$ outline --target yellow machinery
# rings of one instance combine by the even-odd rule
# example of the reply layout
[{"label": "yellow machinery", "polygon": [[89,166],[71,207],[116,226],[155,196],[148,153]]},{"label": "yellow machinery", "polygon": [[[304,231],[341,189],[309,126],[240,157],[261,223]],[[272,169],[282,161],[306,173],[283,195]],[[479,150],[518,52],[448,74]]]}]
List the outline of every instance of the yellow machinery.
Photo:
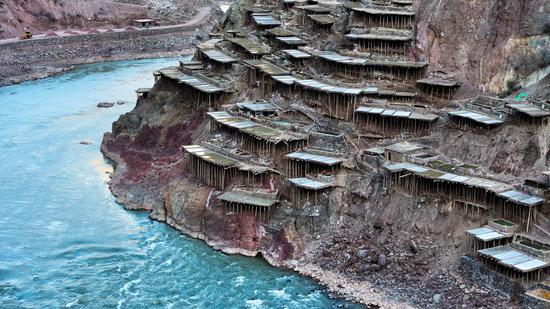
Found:
[{"label": "yellow machinery", "polygon": [[31,34],[33,33],[28,30],[25,30],[21,36],[21,39],[31,39],[33,35]]}]

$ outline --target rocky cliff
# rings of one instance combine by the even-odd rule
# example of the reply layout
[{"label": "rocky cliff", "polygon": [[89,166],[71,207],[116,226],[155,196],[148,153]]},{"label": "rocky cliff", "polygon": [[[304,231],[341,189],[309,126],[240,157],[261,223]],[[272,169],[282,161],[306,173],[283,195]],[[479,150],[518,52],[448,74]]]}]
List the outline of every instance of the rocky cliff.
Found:
[{"label": "rocky cliff", "polygon": [[522,87],[529,86],[542,78],[550,72],[550,2],[542,0],[516,1],[495,0],[457,1],[421,0],[418,6],[418,47],[427,57],[435,69],[454,71],[461,75],[465,83],[462,89],[465,97],[476,93],[491,92],[505,95]]},{"label": "rocky cliff", "polygon": [[[464,231],[484,223],[488,217],[466,217],[443,197],[390,194],[386,187],[381,166],[364,150],[396,141],[391,139],[365,140],[348,124],[304,107],[299,95],[285,101],[279,93],[265,95],[261,87],[245,86],[246,78],[238,79],[239,74],[234,74],[238,90],[221,104],[261,98],[273,102],[282,110],[306,110],[315,123],[345,135],[348,153],[345,168],[336,174],[335,188],[328,194],[321,196],[318,205],[298,207],[283,203],[269,223],[264,223],[250,213],[227,213],[216,203],[221,192],[198,181],[185,168],[186,161],[181,146],[200,143],[212,137],[212,128],[204,113],[215,109],[203,104],[197,109],[193,109],[184,91],[162,78],[155,84],[147,99],[139,101],[135,109],[114,123],[112,132],[105,134],[101,150],[116,163],[116,171],[111,180],[111,191],[126,208],[151,211],[151,218],[163,221],[188,234],[206,241],[214,247],[229,253],[260,255],[274,265],[292,268],[318,279],[340,294],[371,306],[393,307],[470,308],[476,307],[495,308],[526,306],[526,301],[511,289],[505,291],[481,281],[472,281],[470,262],[459,259],[469,250]],[[544,1],[441,1],[423,0],[416,4],[417,13],[415,57],[429,59],[431,70],[443,70],[457,74],[464,85],[456,97],[473,97],[481,92],[499,94],[521,89],[534,97],[547,98],[550,92],[547,80],[539,80],[548,64],[548,4]],[[428,145],[443,161],[478,165],[480,174],[519,186],[526,178],[536,176],[550,167],[550,129],[547,125],[536,128],[508,123],[492,130],[468,129],[453,125],[443,111],[438,111],[441,120],[430,136],[408,137],[408,141]],[[222,20],[219,28],[251,30],[243,24],[243,2],[237,2]],[[340,45],[341,33],[335,33],[325,41]],[[515,286],[514,282],[499,278],[509,286]],[[292,19],[279,12],[278,17]],[[349,17],[334,13],[342,19]],[[317,40],[309,44],[319,45]]]}]

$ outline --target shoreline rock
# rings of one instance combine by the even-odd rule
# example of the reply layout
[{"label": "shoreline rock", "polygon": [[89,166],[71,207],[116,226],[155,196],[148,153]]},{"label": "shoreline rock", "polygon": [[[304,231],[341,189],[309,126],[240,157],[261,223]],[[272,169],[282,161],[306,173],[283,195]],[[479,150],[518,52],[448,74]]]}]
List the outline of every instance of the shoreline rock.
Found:
[{"label": "shoreline rock", "polygon": [[110,108],[114,106],[115,104],[116,103],[105,102],[101,102],[97,104],[97,107],[100,108]]}]

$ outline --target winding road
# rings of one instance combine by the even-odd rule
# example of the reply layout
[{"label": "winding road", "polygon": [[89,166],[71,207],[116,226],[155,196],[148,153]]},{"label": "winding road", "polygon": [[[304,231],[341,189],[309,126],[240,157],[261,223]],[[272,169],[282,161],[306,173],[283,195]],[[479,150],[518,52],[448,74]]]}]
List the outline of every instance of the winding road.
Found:
[{"label": "winding road", "polygon": [[[204,7],[197,10],[197,14],[189,21],[185,23],[171,25],[142,28],[131,27],[112,29],[94,29],[94,31],[85,31],[77,29],[67,29],[59,31],[52,31],[47,33],[35,34],[31,40],[46,40],[61,37],[73,37],[81,35],[101,35],[102,33],[134,31],[148,31],[148,33],[155,30],[161,30],[166,33],[166,29],[174,29],[174,32],[189,30],[188,28],[201,25],[207,21],[213,8],[210,7]],[[10,38],[8,39],[0,40],[0,45],[14,43],[22,41],[20,38]],[[55,36],[50,34],[55,32]]]}]

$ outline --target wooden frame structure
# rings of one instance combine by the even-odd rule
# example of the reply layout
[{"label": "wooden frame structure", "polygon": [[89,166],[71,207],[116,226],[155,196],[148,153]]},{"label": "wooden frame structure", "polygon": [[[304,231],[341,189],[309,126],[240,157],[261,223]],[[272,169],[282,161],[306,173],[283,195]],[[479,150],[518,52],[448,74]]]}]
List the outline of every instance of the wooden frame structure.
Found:
[{"label": "wooden frame structure", "polygon": [[278,36],[274,38],[275,42],[275,44],[278,48],[279,49],[293,49],[298,48],[298,47],[307,45],[308,43],[302,39],[296,36]]},{"label": "wooden frame structure", "polygon": [[290,195],[291,201],[294,207],[300,207],[307,203],[311,203],[314,205],[318,205],[320,200],[320,194],[330,191],[332,184],[330,183],[326,183],[314,180],[307,178],[292,178],[288,180],[290,184]]},{"label": "wooden frame structure", "polygon": [[272,81],[266,85],[266,88],[264,89],[265,93],[269,93],[276,92],[280,94],[284,97],[289,98],[297,93],[295,81],[299,79],[291,75],[282,75],[280,76],[271,76]]},{"label": "wooden frame structure", "polygon": [[472,176],[464,176],[437,170],[411,163],[404,162],[388,164],[384,167],[388,170],[385,179],[385,188],[390,187],[414,196],[421,194],[437,195],[453,202],[458,201],[472,205],[478,205],[483,208],[490,209],[493,217],[500,217],[516,222],[525,227],[527,231],[536,219],[534,217],[538,208],[544,203],[545,199],[513,190],[510,185],[494,180]]},{"label": "wooden frame structure", "polygon": [[317,5],[304,5],[302,6],[294,6],[294,9],[298,10],[298,13],[296,17],[297,19],[297,23],[302,26],[306,25],[307,19],[308,21],[308,16],[314,14],[329,14],[331,13],[331,9],[323,6]]},{"label": "wooden frame structure", "polygon": [[382,106],[360,106],[355,110],[354,121],[359,130],[373,132],[379,134],[385,137],[397,136],[403,134],[426,135],[430,134],[438,118],[437,115],[429,113],[418,113],[418,112]]},{"label": "wooden frame structure", "polygon": [[261,58],[264,55],[271,53],[271,49],[265,46],[260,43],[257,43],[246,38],[235,37],[226,39],[234,45],[239,51],[244,58],[255,59]]},{"label": "wooden frame structure", "polygon": [[281,27],[270,28],[272,29],[267,29],[265,32],[267,36],[272,38],[279,37],[292,37],[297,35],[298,34],[292,31],[287,28],[280,26]]},{"label": "wooden frame structure", "polygon": [[412,156],[425,150],[427,147],[419,144],[413,143],[406,141],[401,141],[403,142],[398,142],[387,146],[383,148],[384,159],[389,162],[406,162],[410,160]]},{"label": "wooden frame structure", "polygon": [[286,174],[288,178],[303,177],[307,175],[315,175],[321,173],[327,173],[334,174],[337,168],[339,169],[343,161],[342,159],[326,155],[319,154],[319,151],[311,151],[305,150],[290,153],[285,156],[287,162],[286,167]]},{"label": "wooden frame structure", "polygon": [[210,67],[213,72],[222,73],[227,71],[231,69],[233,64],[239,62],[240,59],[235,58],[226,54],[219,50],[215,49],[198,49],[198,56],[199,60],[206,62],[207,66]]},{"label": "wooden frame structure", "polygon": [[251,17],[255,24],[258,29],[263,30],[280,26],[281,22],[273,17],[271,12],[257,12],[251,14]]},{"label": "wooden frame structure", "polygon": [[426,69],[428,62],[419,62],[404,60],[388,60],[380,59],[360,58],[347,56],[331,51],[312,51],[311,53],[316,59],[322,71],[326,74],[336,74],[348,79],[355,79],[358,77],[366,77],[370,78],[383,77],[392,80],[404,80],[410,82],[414,82],[425,74]]},{"label": "wooden frame structure", "polygon": [[204,107],[204,103],[208,103],[208,107],[216,106],[220,100],[224,100],[227,90],[212,83],[184,73],[177,67],[171,67],[159,70],[155,73],[162,79],[167,80],[166,86],[170,87],[177,91],[179,91],[185,100],[184,102],[190,105],[193,110],[197,110],[201,107]]},{"label": "wooden frame structure", "polygon": [[536,125],[538,126],[548,124],[550,117],[550,111],[534,105],[522,102],[515,103],[510,103],[506,104],[510,111],[514,120],[515,120],[521,124]]},{"label": "wooden frame structure", "polygon": [[244,16],[243,25],[246,26],[251,25],[254,21],[252,15],[255,14],[271,14],[271,10],[258,7],[254,7],[249,5],[245,5],[243,9],[245,13]]},{"label": "wooden frame structure", "polygon": [[411,45],[413,39],[411,35],[401,35],[382,33],[363,33],[361,34],[352,33],[344,35],[347,39],[357,44],[360,51],[365,52],[385,54],[406,54]]},{"label": "wooden frame structure", "polygon": [[417,97],[416,92],[410,92],[405,90],[385,89],[379,89],[377,98],[385,100],[392,102],[408,103],[412,103],[417,101]]},{"label": "wooden frame structure", "polygon": [[374,86],[355,88],[330,85],[313,79],[296,79],[294,82],[296,86],[296,91],[303,100],[310,105],[321,108],[322,111],[330,117],[347,120],[352,119],[354,111],[362,98],[367,95],[375,95],[378,91],[378,87]]},{"label": "wooden frame structure", "polygon": [[264,101],[248,101],[244,102],[240,102],[234,103],[241,111],[257,116],[267,116],[276,114],[277,110],[277,106],[271,103]]},{"label": "wooden frame structure", "polygon": [[272,63],[262,59],[250,59],[243,62],[248,69],[247,74],[247,80],[249,85],[254,86],[259,85],[261,87],[263,96],[267,93],[271,92],[270,89],[272,89],[272,76],[277,76],[286,75],[290,74],[290,72],[273,64]]},{"label": "wooden frame structure", "polygon": [[354,25],[357,27],[371,28],[376,27],[390,28],[409,29],[414,27],[415,21],[415,12],[405,7],[401,8],[397,8],[376,6],[365,6],[356,2],[347,2],[346,7],[354,13]]},{"label": "wooden frame structure", "polygon": [[290,132],[285,132],[253,122],[247,119],[240,117],[236,117],[226,112],[208,112],[214,130],[222,130],[233,136],[233,139],[237,141],[241,147],[251,153],[258,155],[264,155],[275,156],[279,154],[289,152],[307,146],[307,137],[301,134]]},{"label": "wooden frame structure", "polygon": [[280,51],[285,55],[285,58],[293,63],[295,67],[299,69],[304,67],[305,62],[310,59],[311,59],[312,56],[308,53],[306,53],[297,49],[285,49]]},{"label": "wooden frame structure", "polygon": [[455,80],[445,79],[433,77],[426,77],[428,78],[421,79],[416,82],[417,86],[422,98],[427,100],[431,102],[435,100],[451,100],[455,92],[460,88],[461,84]]},{"label": "wooden frame structure", "polygon": [[239,214],[246,213],[252,214],[262,222],[269,222],[274,212],[274,207],[276,207],[279,201],[274,194],[263,194],[256,192],[252,192],[241,190],[233,190],[224,193],[218,197],[221,205],[225,210],[227,212],[231,212]]},{"label": "wooden frame structure", "polygon": [[525,285],[529,285],[533,283],[540,282],[546,278],[550,266],[548,262],[537,258],[530,255],[509,245],[504,245],[485,249],[477,250],[478,257],[487,265],[489,269],[493,270],[519,281]]},{"label": "wooden frame structure", "polygon": [[207,185],[223,190],[230,184],[232,178],[236,175],[238,170],[237,165],[238,161],[198,145],[188,145],[182,147],[189,155],[186,159],[185,164],[185,168],[197,178]]},{"label": "wooden frame structure", "polygon": [[510,244],[512,240],[513,235],[509,233],[505,233],[489,226],[482,226],[484,227],[469,230],[465,232],[468,236],[469,247],[471,248],[473,254],[477,256],[477,251],[498,246]]},{"label": "wooden frame structure", "polygon": [[137,95],[137,99],[139,103],[141,100],[145,100],[148,98],[149,94],[150,93],[152,88],[139,88],[135,91]]},{"label": "wooden frame structure", "polygon": [[308,17],[309,24],[311,25],[312,30],[314,30],[318,31],[322,33],[330,33],[332,28],[332,27],[336,21],[336,19],[329,14],[309,14]]},{"label": "wooden frame structure", "polygon": [[489,129],[504,123],[504,121],[499,118],[469,109],[465,109],[461,110],[451,110],[446,113],[450,116],[451,120],[455,121],[459,126],[464,127],[470,126],[477,127],[481,127],[485,129]]}]

